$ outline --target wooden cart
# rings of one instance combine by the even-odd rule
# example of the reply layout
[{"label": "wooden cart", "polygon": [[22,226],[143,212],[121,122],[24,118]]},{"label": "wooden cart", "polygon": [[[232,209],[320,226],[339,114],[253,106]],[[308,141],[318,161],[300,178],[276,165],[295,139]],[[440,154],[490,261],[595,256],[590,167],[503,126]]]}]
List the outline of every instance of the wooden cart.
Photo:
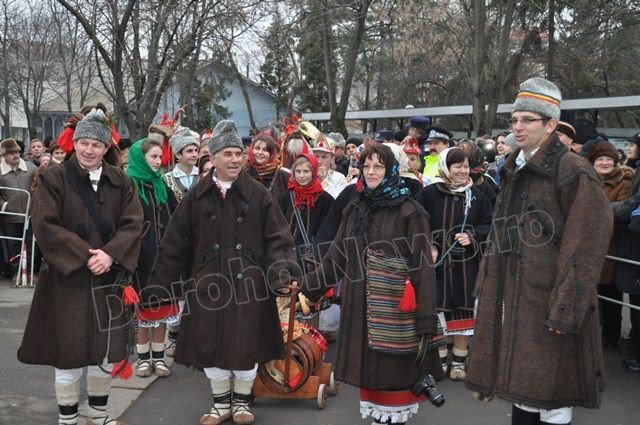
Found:
[{"label": "wooden cart", "polygon": [[292,290],[288,322],[286,350],[284,364],[284,380],[282,384],[275,382],[268,381],[262,373],[258,373],[253,386],[253,396],[259,398],[259,397],[280,399],[316,399],[318,407],[322,410],[326,405],[327,395],[336,395],[338,390],[338,383],[335,381],[331,363],[327,363],[321,360],[314,369],[309,371],[304,382],[299,384],[293,390],[289,385],[292,379],[291,373],[294,350],[293,334],[294,330],[296,298],[298,294],[298,290]]}]

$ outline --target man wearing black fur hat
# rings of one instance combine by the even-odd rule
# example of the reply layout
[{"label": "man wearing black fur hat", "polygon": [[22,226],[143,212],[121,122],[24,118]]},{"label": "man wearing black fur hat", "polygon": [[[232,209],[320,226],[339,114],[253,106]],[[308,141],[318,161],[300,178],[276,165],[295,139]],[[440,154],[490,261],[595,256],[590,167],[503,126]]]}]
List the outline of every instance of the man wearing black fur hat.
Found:
[{"label": "man wearing black fur hat", "polygon": [[283,357],[283,344],[275,297],[287,293],[292,276],[298,280],[300,274],[293,248],[293,240],[284,216],[266,188],[243,171],[243,145],[234,121],[224,120],[217,124],[208,143],[215,172],[197,183],[185,196],[173,216],[161,244],[149,282],[164,288],[171,288],[188,271],[193,280],[185,283],[185,308],[175,354],[176,363],[203,369],[210,382],[213,395],[213,406],[200,420],[201,425],[218,425],[232,418],[236,424],[251,424],[255,419],[248,406],[258,364]]},{"label": "man wearing black fur hat", "polygon": [[508,158],[502,170],[503,185],[496,202],[492,228],[481,265],[476,288],[478,302],[474,342],[469,362],[466,386],[484,400],[497,396],[513,403],[512,425],[571,424],[573,406],[597,408],[604,385],[604,375],[598,313],[597,286],[607,249],[613,226],[612,215],[599,178],[589,163],[579,156],[571,154],[555,134],[560,114],[561,93],[556,84],[541,78],[533,78],[522,83],[512,109],[511,122],[518,149]]},{"label": "man wearing black fur hat", "polygon": [[107,403],[113,374],[128,372],[127,325],[120,296],[125,273],[133,273],[137,263],[142,229],[142,208],[134,187],[122,170],[107,163],[103,158],[108,149],[112,131],[102,110],[94,109],[78,123],[73,137],[75,152],[65,164],[47,168],[42,172],[34,197],[32,213],[33,229],[44,258],[18,358],[23,363],[55,366],[55,389],[59,410],[58,425],[78,424],[78,406],[83,368],[87,367],[88,418],[87,425],[125,425],[107,415]]}]

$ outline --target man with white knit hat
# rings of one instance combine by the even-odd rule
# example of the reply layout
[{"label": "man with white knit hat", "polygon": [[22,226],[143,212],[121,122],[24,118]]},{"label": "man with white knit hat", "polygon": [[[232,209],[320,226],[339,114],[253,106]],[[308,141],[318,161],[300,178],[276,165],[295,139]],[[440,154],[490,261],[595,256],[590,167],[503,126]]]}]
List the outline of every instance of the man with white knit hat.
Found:
[{"label": "man with white knit hat", "polygon": [[192,283],[185,286],[185,311],[190,312],[183,316],[175,356],[176,363],[203,369],[210,382],[213,395],[213,407],[200,420],[201,425],[218,425],[232,418],[235,424],[251,424],[255,420],[248,404],[259,364],[283,357],[283,344],[275,300],[275,296],[287,294],[292,280],[299,280],[300,274],[293,248],[293,241],[284,216],[266,188],[243,171],[243,145],[234,121],[224,120],[217,124],[208,143],[214,168],[211,178],[200,180],[186,195],[174,214],[160,246],[154,268],[148,281],[167,289],[180,280],[185,270],[189,270]]},{"label": "man with white knit hat", "polygon": [[512,109],[511,122],[517,150],[506,159],[501,172],[503,179],[476,287],[477,297],[476,327],[465,385],[485,401],[497,396],[512,403],[512,425],[571,424],[573,406],[598,408],[604,384],[604,376],[597,305],[597,285],[607,249],[613,226],[612,215],[600,181],[590,164],[577,155],[573,155],[558,138],[556,130],[560,116],[561,92],[555,84],[542,78],[532,78],[522,83]]},{"label": "man with white knit hat", "polygon": [[199,135],[188,128],[183,127],[178,130],[170,137],[169,142],[174,155],[177,161],[174,169],[163,176],[168,186],[174,193],[179,203],[181,201],[185,193],[197,183],[199,176],[199,171],[196,165],[198,160]]}]

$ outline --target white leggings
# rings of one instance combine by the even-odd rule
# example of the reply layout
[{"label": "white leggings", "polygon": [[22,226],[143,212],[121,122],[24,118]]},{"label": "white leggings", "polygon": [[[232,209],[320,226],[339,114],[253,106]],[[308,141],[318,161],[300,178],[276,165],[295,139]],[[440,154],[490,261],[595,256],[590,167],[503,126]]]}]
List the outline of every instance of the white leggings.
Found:
[{"label": "white leggings", "polygon": [[255,380],[257,374],[258,364],[256,364],[253,369],[249,370],[228,370],[222,369],[215,367],[208,368],[204,368],[204,371],[208,379],[215,381],[219,381],[230,378],[233,375],[238,378],[244,381],[251,381]]},{"label": "white leggings", "polygon": [[[62,384],[70,384],[75,382],[79,380],[83,375],[83,368],[69,369],[61,369],[55,368],[55,382]],[[106,377],[111,375],[104,372],[99,367],[94,365],[87,366],[87,372],[88,376],[101,377]],[[111,364],[105,366],[105,370],[110,370],[114,366]]]},{"label": "white leggings", "polygon": [[572,409],[571,407],[548,410],[540,409],[522,405],[518,404],[514,405],[524,411],[535,413],[540,412],[540,421],[545,422],[551,424],[569,424],[572,420]]}]

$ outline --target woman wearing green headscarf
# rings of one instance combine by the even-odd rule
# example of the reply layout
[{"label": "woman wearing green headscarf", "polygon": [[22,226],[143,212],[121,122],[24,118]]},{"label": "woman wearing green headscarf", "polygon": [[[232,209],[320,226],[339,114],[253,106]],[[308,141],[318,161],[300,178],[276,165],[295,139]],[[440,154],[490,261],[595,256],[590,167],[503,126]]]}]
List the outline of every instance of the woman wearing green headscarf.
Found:
[{"label": "woman wearing green headscarf", "polygon": [[144,213],[144,227],[135,282],[140,296],[141,302],[137,311],[138,325],[137,344],[138,360],[136,368],[136,376],[147,377],[153,372],[160,377],[169,376],[171,372],[164,359],[164,345],[166,325],[179,321],[179,309],[177,304],[159,305],[150,305],[151,295],[150,290],[145,290],[150,272],[157,253],[157,249],[163,236],[172,213],[177,205],[175,195],[168,188],[162,177],[161,170],[162,145],[155,140],[143,139],[131,145],[128,156],[129,162],[126,172],[137,187]]}]

